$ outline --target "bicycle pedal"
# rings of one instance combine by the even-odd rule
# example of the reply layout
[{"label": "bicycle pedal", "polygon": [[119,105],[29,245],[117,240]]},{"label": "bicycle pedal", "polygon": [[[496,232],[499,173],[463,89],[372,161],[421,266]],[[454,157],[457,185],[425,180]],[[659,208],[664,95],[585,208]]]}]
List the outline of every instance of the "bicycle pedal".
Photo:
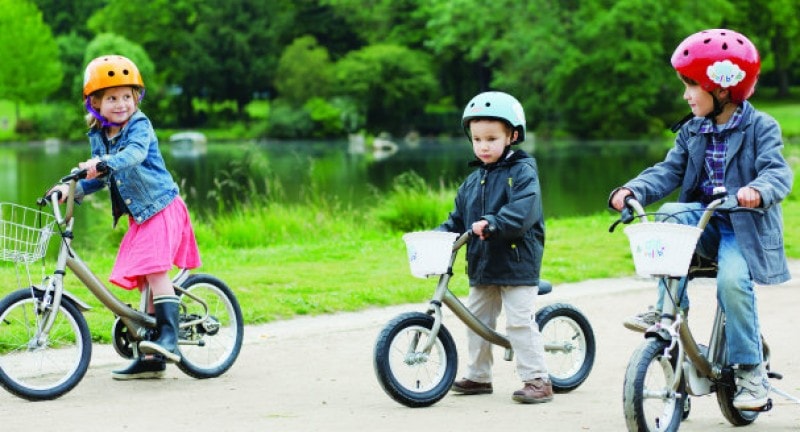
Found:
[{"label": "bicycle pedal", "polygon": [[773,406],[771,398],[768,398],[767,403],[761,407],[755,408],[740,409],[740,411],[762,412],[766,412],[771,410]]},{"label": "bicycle pedal", "polygon": [[769,371],[767,374],[768,378],[772,379],[776,379],[779,380],[783,379],[783,374],[773,371]]}]

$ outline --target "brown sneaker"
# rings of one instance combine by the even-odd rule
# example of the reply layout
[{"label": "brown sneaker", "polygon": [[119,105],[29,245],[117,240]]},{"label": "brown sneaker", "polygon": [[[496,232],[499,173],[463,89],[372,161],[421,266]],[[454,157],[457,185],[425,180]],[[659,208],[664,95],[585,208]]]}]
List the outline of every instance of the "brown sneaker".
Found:
[{"label": "brown sneaker", "polygon": [[526,382],[522,389],[514,392],[512,396],[513,400],[523,403],[541,403],[550,402],[553,398],[553,393],[551,381],[546,381],[540,378],[538,378],[530,382]]},{"label": "brown sneaker", "polygon": [[492,383],[483,383],[475,382],[465,378],[461,380],[457,381],[451,386],[451,390],[457,393],[465,395],[490,394],[493,392]]}]

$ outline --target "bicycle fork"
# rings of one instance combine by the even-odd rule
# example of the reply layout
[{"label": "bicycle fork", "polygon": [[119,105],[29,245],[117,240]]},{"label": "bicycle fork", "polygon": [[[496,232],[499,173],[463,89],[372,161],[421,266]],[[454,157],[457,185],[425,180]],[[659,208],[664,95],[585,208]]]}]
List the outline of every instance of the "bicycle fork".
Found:
[{"label": "bicycle fork", "polygon": [[[508,361],[513,360],[513,350],[509,340],[504,336],[492,329],[476,318],[462,302],[449,290],[448,285],[451,275],[448,273],[440,276],[440,280],[433,297],[429,303],[427,314],[434,316],[434,322],[432,326],[429,339],[421,351],[427,354],[430,353],[443,322],[442,310],[442,304],[446,305],[467,327],[483,338],[491,343],[505,348],[504,359]],[[418,341],[417,339],[414,344],[410,349],[411,351]]]}]

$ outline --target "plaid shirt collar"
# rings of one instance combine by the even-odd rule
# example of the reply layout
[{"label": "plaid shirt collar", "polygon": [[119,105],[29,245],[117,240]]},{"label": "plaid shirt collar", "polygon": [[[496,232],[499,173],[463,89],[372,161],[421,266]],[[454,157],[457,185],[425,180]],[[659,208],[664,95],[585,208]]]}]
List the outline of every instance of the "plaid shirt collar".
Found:
[{"label": "plaid shirt collar", "polygon": [[740,125],[743,115],[743,105],[739,105],[728,121],[721,128],[716,125],[712,119],[706,118],[703,121],[698,130],[699,133],[704,134],[712,133],[717,134],[726,134]]}]

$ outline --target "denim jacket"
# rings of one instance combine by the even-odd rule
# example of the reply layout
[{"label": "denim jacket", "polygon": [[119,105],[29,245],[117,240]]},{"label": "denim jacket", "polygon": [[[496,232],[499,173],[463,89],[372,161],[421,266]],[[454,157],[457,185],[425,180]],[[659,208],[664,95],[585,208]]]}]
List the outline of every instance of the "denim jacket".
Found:
[{"label": "denim jacket", "polygon": [[[749,102],[744,101],[742,120],[729,137],[724,184],[728,193],[734,194],[742,187],[749,186],[759,191],[766,213],[762,215],[746,212],[731,213],[730,217],[737,241],[747,262],[753,279],[759,284],[775,284],[787,281],[791,278],[784,250],[782,210],[780,204],[790,193],[793,183],[793,172],[782,155],[783,143],[779,125],[772,117],[755,109]],[[680,189],[679,202],[696,202],[696,193],[704,166],[706,137],[698,131],[704,119],[696,118],[683,125],[673,146],[663,161],[647,169],[623,186],[631,190],[636,198],[644,205],[657,201],[676,189]]]},{"label": "denim jacket", "polygon": [[129,120],[120,132],[120,137],[107,149],[102,136],[103,129],[92,129],[88,133],[92,157],[96,157],[105,162],[110,170],[110,175],[100,178],[79,181],[76,190],[76,199],[95,192],[107,186],[109,181],[114,181],[124,202],[137,224],[141,224],[170,204],[180,191],[167,169],[159,149],[157,137],[151,123],[144,113],[137,111]]}]

